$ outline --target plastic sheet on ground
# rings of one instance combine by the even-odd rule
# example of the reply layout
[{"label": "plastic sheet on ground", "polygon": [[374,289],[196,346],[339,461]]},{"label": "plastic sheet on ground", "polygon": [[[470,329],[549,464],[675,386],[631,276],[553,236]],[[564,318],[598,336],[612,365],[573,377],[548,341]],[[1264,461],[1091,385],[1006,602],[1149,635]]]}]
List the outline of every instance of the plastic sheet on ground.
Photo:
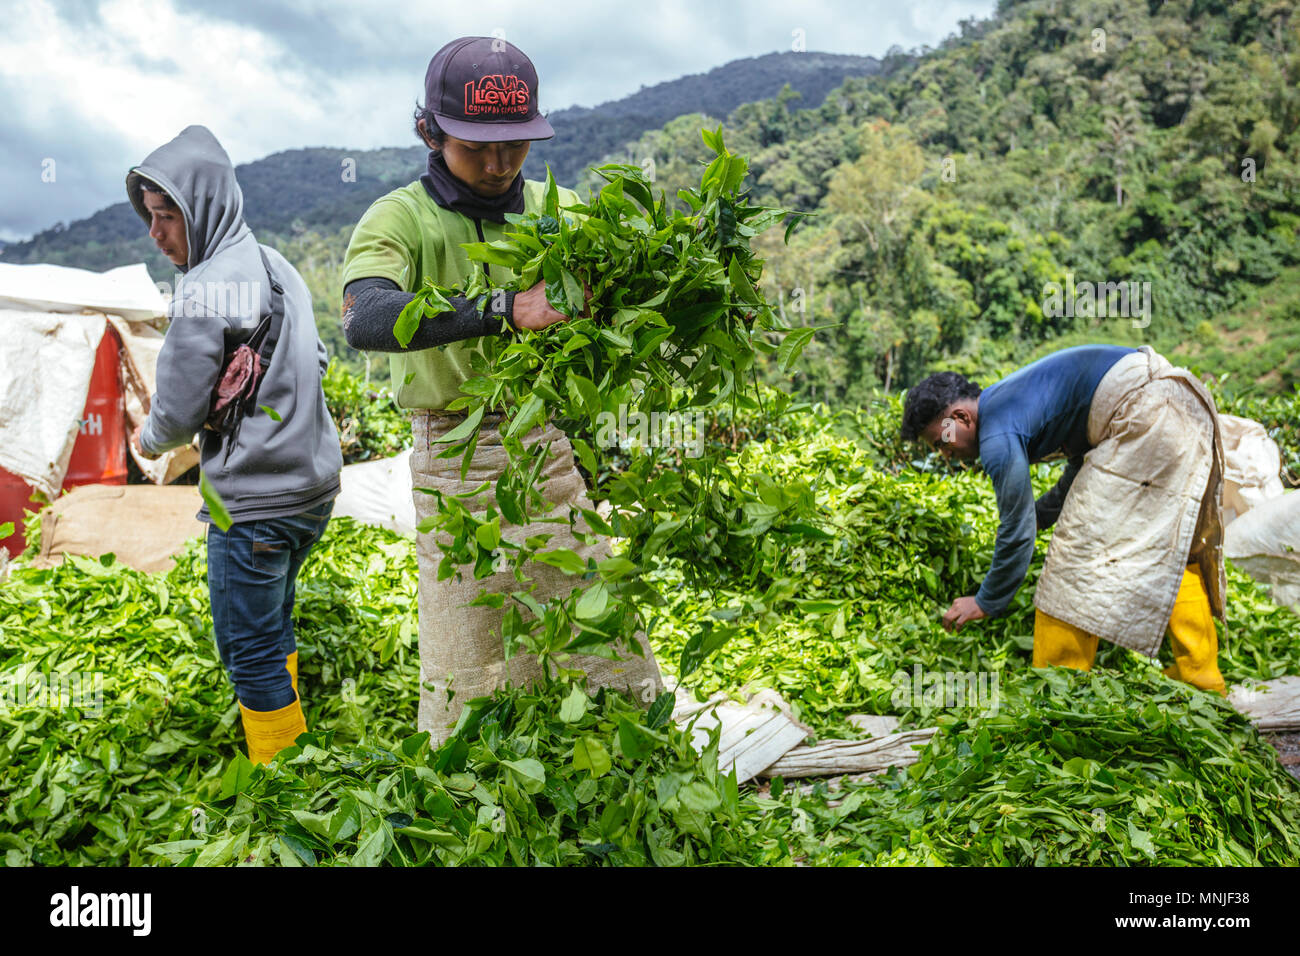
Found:
[{"label": "plastic sheet on ground", "polygon": [[926,728],[897,732],[898,717],[871,715],[852,715],[849,720],[872,737],[859,740],[828,740],[809,747],[802,743],[812,732],[793,718],[789,704],[772,689],[759,690],[740,705],[721,692],[701,703],[687,692],[677,687],[673,721],[684,727],[693,726],[693,746],[702,751],[712,728],[720,726],[718,767],[723,774],[735,769],[739,783],[758,777],[780,777],[787,778],[871,773],[892,766],[906,766],[919,760],[918,748],[928,742],[936,728]]},{"label": "plastic sheet on ground", "polygon": [[1224,554],[1237,566],[1267,587],[1274,602],[1300,613],[1300,492],[1292,491],[1260,504],[1230,524],[1225,531]]},{"label": "plastic sheet on ground", "polygon": [[1300,676],[1286,676],[1263,682],[1253,681],[1231,687],[1228,700],[1235,708],[1249,718],[1259,730],[1272,732],[1300,730]]},{"label": "plastic sheet on ground", "polygon": [[1266,501],[1283,495],[1284,487],[1280,479],[1281,463],[1280,450],[1261,423],[1241,417],[1220,414],[1220,423],[1225,459],[1223,503],[1225,526]]},{"label": "plastic sheet on ground", "polygon": [[852,714],[847,717],[846,721],[860,730],[864,737],[883,737],[896,732],[900,723],[900,717],[888,715]]},{"label": "plastic sheet on ground", "polygon": [[723,774],[735,769],[738,782],[742,783],[760,774],[765,768],[804,740],[811,731],[791,718],[788,705],[775,691],[764,689],[755,694],[742,705],[730,700],[725,694],[718,694],[701,704],[679,689],[672,719],[682,725],[692,727],[692,743],[697,751],[703,751],[712,728],[720,727],[718,767]]},{"label": "plastic sheet on ground", "polygon": [[364,523],[384,527],[404,535],[414,537],[417,523],[413,497],[410,465],[411,449],[407,449],[396,456],[343,466],[340,478],[341,490],[334,503],[333,516],[348,516]]},{"label": "plastic sheet on ground", "polygon": [[938,728],[931,727],[896,732],[883,737],[860,740],[827,740],[812,746],[795,747],[762,771],[761,776],[788,778],[872,773],[893,766],[907,766],[919,760],[919,749],[927,744]]}]

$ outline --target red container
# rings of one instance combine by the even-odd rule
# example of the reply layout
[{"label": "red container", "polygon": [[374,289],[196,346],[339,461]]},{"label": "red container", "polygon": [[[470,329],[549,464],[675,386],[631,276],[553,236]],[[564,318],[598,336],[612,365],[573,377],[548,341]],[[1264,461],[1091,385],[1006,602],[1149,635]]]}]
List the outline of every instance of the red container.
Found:
[{"label": "red container", "polygon": [[13,521],[15,528],[15,534],[0,539],[0,547],[8,550],[11,558],[15,558],[25,550],[26,544],[23,514],[24,508],[34,511],[39,507],[30,500],[33,491],[26,481],[20,477],[0,468],[0,525]]},{"label": "red container", "polygon": [[127,440],[123,390],[120,371],[120,338],[111,325],[106,323],[105,332],[97,351],[86,404],[80,422],[80,427],[62,487],[66,489],[88,484],[127,484]]},{"label": "red container", "polygon": [[[120,338],[112,326],[107,324],[96,354],[87,400],[79,424],[79,430],[62,487],[66,489],[88,484],[127,484],[127,441],[123,390],[120,372]],[[8,549],[13,558],[26,548],[23,510],[39,510],[31,500],[32,489],[24,479],[0,468],[0,526],[12,520],[16,533],[0,540],[0,546]]]}]

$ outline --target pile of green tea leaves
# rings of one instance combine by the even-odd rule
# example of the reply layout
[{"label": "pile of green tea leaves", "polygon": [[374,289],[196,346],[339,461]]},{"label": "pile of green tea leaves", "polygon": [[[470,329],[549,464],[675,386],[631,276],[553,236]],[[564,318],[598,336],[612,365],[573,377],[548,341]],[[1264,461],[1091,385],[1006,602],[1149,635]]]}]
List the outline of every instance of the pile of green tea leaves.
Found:
[{"label": "pile of green tea leaves", "polygon": [[940,729],[914,766],[885,773],[872,784],[848,784],[833,800],[807,799],[798,802],[818,837],[807,849],[811,863],[836,863],[848,852],[868,862],[961,865],[1293,865],[1300,856],[1300,803],[1296,785],[1247,721],[1219,698],[1166,679],[1156,668],[1134,661],[1115,672],[1015,671],[1003,685],[1000,713],[944,716],[938,722]]},{"label": "pile of green tea leaves", "polygon": [[[716,748],[697,755],[683,731],[669,721],[673,699],[665,694],[648,709],[619,695],[570,690],[563,698],[514,690],[469,704],[458,735],[435,753],[412,725],[418,698],[418,660],[414,657],[416,568],[413,544],[389,532],[335,518],[299,578],[296,608],[301,691],[310,734],[271,768],[253,767],[241,753],[236,700],[215,653],[204,576],[204,547],[193,541],[169,573],[148,575],[113,562],[74,557],[52,570],[18,566],[0,591],[0,675],[12,691],[0,712],[0,793],[6,825],[0,835],[6,865],[155,864],[613,864],[776,863],[789,860],[776,816],[754,812],[753,797],[717,771]],[[98,693],[69,699],[70,676]]]},{"label": "pile of green tea leaves", "polygon": [[[941,727],[917,765],[833,796],[822,786],[810,799],[792,796],[816,839],[801,844],[809,860],[920,863],[1294,863],[1300,850],[1300,790],[1248,722],[1218,698],[1166,678],[1154,662],[1104,644],[1094,674],[1029,669],[1033,624],[1032,589],[1042,568],[1043,543],[1008,615],[955,633],[944,632],[938,619],[954,595],[974,593],[991,556],[998,515],[989,481],[977,472],[948,473],[897,466],[896,456],[872,432],[895,416],[889,406],[834,416],[817,409],[800,414],[807,431],[750,443],[738,453],[739,470],[757,483],[804,481],[815,503],[810,514],[794,501],[773,522],[808,522],[830,533],[822,540],[797,541],[772,532],[756,542],[760,571],[697,588],[677,566],[693,559],[688,549],[671,553],[656,572],[676,598],[650,634],[660,660],[701,697],[719,691],[774,687],[820,738],[860,736],[846,718],[851,713],[898,714],[907,726]],[[1229,683],[1300,672],[1300,618],[1269,600],[1266,590],[1229,565],[1228,626],[1221,632],[1220,667]],[[955,707],[908,693],[916,673],[997,675],[994,705]],[[695,654],[700,634],[723,635],[712,658]],[[1055,481],[1055,469],[1040,464],[1033,477],[1038,494]],[[764,619],[734,625],[736,606],[764,609]]]},{"label": "pile of green tea leaves", "polygon": [[[336,518],[299,576],[296,617],[307,736],[267,768],[247,763],[234,694],[214,651],[201,541],[192,542],[169,573],[143,574],[109,560],[74,558],[45,571],[19,561],[0,588],[0,849],[7,865],[394,865],[1187,864],[1300,863],[1300,789],[1256,731],[1220,699],[1167,679],[1153,663],[1108,646],[1092,674],[1029,668],[1032,579],[1007,617],[947,634],[937,619],[953,593],[972,590],[987,564],[997,520],[991,490],[979,475],[879,470],[875,445],[852,434],[861,423],[816,409],[792,410],[731,456],[728,466],[758,486],[807,484],[751,542],[756,556],[702,588],[681,571],[691,552],[670,540],[652,572],[672,601],[659,608],[649,638],[666,670],[680,672],[688,643],[742,622],[708,655],[696,644],[684,684],[697,695],[774,685],[821,738],[856,736],[849,713],[895,713],[909,726],[940,727],[917,764],[861,783],[739,786],[717,770],[716,744],[697,755],[664,698],[648,707],[609,692],[507,690],[469,705],[459,733],[437,751],[417,732],[416,567],[412,541]],[[1300,619],[1230,566],[1229,617],[1220,662],[1229,681],[1300,672]],[[998,676],[996,709],[895,698],[917,665],[927,671],[984,671]],[[97,673],[103,678],[99,705],[39,698],[55,679]],[[796,524],[827,531],[826,538],[777,532]]]},{"label": "pile of green tea leaves", "polygon": [[[243,745],[234,693],[216,654],[205,573],[205,547],[196,539],[167,573],[145,574],[105,558],[68,557],[60,567],[41,570],[19,563],[0,587],[0,785],[5,823],[0,839],[8,864],[149,863],[142,850],[166,830],[203,819],[205,802],[217,794],[227,765]],[[386,735],[410,731],[399,705],[369,713],[357,703],[368,695],[387,700],[409,697],[417,673],[407,648],[415,633],[414,553],[407,540],[342,519],[333,521],[296,587],[304,708],[311,726],[328,726],[344,739],[358,740],[364,728]]]},{"label": "pile of green tea leaves", "polygon": [[[697,757],[681,730],[667,721],[671,700],[664,698],[647,712],[618,696],[571,691],[564,699],[511,692],[474,705],[458,736],[434,755],[409,722],[415,711],[418,666],[408,650],[414,631],[414,556],[409,541],[341,519],[334,521],[298,583],[301,687],[312,737],[272,768],[254,768],[238,753],[237,710],[211,641],[201,545],[195,542],[169,574],[145,575],[110,561],[73,558],[51,571],[20,568],[0,592],[1,674],[22,676],[24,700],[8,700],[0,772],[7,825],[0,839],[7,865],[186,863],[200,864],[432,863],[775,863],[790,859],[780,814],[756,812],[753,794],[716,773],[716,749]],[[39,697],[57,675],[102,674],[96,701],[64,701],[61,707]]]}]

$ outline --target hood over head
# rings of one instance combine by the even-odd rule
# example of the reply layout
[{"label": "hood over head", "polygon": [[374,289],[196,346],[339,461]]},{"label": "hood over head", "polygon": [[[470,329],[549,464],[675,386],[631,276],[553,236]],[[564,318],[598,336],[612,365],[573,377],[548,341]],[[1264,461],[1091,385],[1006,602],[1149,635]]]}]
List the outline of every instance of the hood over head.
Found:
[{"label": "hood over head", "polygon": [[172,140],[150,153],[142,163],[132,168],[125,179],[131,205],[147,224],[153,220],[143,204],[141,178],[146,178],[164,189],[181,210],[185,219],[189,251],[185,272],[250,233],[243,217],[242,193],[236,179],[233,164],[216,138],[205,126],[193,125],[184,129]]}]

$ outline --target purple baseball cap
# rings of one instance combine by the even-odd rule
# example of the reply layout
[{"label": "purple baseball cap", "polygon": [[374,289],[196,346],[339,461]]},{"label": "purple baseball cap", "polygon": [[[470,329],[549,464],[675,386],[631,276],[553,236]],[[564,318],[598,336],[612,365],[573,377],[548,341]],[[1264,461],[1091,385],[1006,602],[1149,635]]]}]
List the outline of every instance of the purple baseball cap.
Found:
[{"label": "purple baseball cap", "polygon": [[432,110],[442,130],[460,139],[479,142],[496,142],[545,139],[554,136],[554,130],[537,109],[538,74],[528,57],[508,41],[491,37],[462,37],[447,44],[434,55],[427,69],[425,85],[425,108]]}]

